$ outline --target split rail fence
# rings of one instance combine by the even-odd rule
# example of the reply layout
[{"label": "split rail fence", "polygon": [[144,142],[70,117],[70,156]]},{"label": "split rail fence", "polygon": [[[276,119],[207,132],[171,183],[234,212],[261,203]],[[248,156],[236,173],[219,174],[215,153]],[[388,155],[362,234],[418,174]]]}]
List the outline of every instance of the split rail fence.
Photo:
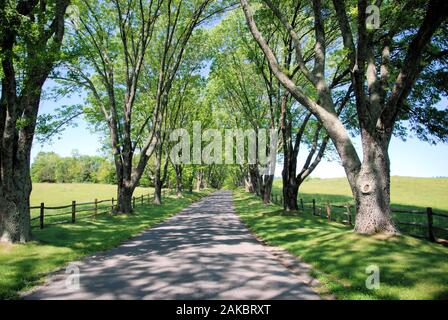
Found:
[{"label": "split rail fence", "polygon": [[[74,199],[71,204],[59,206],[46,206],[43,202],[38,206],[30,206],[31,216],[31,227],[43,229],[45,226],[68,223],[75,223],[80,219],[86,219],[90,218],[95,219],[97,216],[107,214],[112,214],[116,208],[117,202],[115,198],[100,200],[96,199],[92,202],[78,202]],[[150,204],[154,194],[147,194],[131,198],[133,209],[140,205]],[[162,189],[162,196],[165,196],[166,191]]]},{"label": "split rail fence", "polygon": [[[397,209],[392,207],[392,217],[394,221],[398,226],[401,232],[415,237],[428,239],[434,242],[446,242],[448,239],[448,215],[444,213],[434,212],[433,208],[429,207],[425,210]],[[333,204],[328,201],[318,204],[314,198],[309,202],[305,202],[301,197],[299,200],[299,207],[301,211],[310,210],[313,215],[323,218],[329,221],[334,221],[349,225],[353,225],[355,221],[356,210],[354,204],[349,203],[345,204]],[[282,195],[275,194],[271,194],[271,202],[283,206],[283,199]]]}]

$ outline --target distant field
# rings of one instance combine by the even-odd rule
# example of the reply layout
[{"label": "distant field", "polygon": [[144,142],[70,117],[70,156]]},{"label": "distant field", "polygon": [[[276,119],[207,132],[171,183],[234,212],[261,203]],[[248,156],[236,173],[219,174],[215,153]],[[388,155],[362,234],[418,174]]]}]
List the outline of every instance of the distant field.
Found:
[{"label": "distant field", "polygon": [[[113,196],[116,200],[117,195],[117,188],[115,185],[101,184],[63,184],[59,183],[55,184],[49,183],[33,183],[33,189],[31,195],[31,206],[36,206],[43,202],[44,202],[46,206],[55,206],[69,204],[74,200],[78,202],[90,202],[97,198],[98,200],[111,199]],[[137,196],[154,192],[152,188],[137,188],[134,195]]]},{"label": "distant field", "polygon": [[[425,178],[403,177],[391,177],[391,206],[396,209],[425,211],[427,207],[432,207],[435,212],[448,214],[448,178]],[[349,185],[346,178],[335,178],[333,179],[310,179],[303,184],[299,191],[299,198],[303,199],[305,203],[311,203],[312,199],[316,199],[318,206],[321,207],[328,201],[332,204],[339,205],[344,205],[348,203],[353,203],[353,199]],[[426,223],[426,215],[420,215],[422,216],[399,213],[394,213],[394,218],[403,222],[411,222]],[[281,190],[282,183],[281,179],[275,179],[274,184],[273,193],[279,195],[283,192]],[[434,217],[434,224],[443,227],[448,227],[448,219]],[[416,230],[411,227],[401,227],[402,229],[409,228],[409,233],[421,234],[422,230]]]},{"label": "distant field", "polygon": [[[391,198],[392,204],[399,205],[419,207],[431,207],[445,211],[448,211],[448,178],[423,178],[401,177],[392,177],[391,182]],[[311,195],[318,195],[323,198],[327,195],[334,199],[340,198],[343,201],[348,199],[352,199],[351,191],[346,178],[336,178],[334,179],[312,179],[307,181],[301,186],[300,197],[308,198]],[[281,179],[276,179],[275,184],[277,191],[281,190],[282,183]]]}]

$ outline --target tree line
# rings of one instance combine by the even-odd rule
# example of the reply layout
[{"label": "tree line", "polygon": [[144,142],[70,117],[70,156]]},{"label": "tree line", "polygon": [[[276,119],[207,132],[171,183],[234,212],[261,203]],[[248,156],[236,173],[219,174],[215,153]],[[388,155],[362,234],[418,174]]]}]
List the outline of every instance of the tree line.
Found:
[{"label": "tree line", "polygon": [[31,168],[31,174],[32,182],[39,183],[99,183],[112,184],[116,183],[115,171],[112,162],[100,156],[92,156],[80,155],[75,152],[69,157],[62,157],[53,152],[39,152],[35,158]]},{"label": "tree line", "polygon": [[[95,156],[81,155],[77,150],[73,150],[71,156],[63,157],[54,152],[39,152],[36,156],[31,166],[31,177],[33,183],[92,183],[113,184],[117,184],[116,172],[114,166],[113,161],[102,156]],[[220,189],[226,182],[228,187],[233,184],[225,181],[226,175],[222,174],[225,167],[212,166],[184,165],[179,167],[175,166],[168,167],[166,177],[164,181],[163,187],[175,190],[180,196],[183,191],[191,192],[194,190],[198,191],[204,188],[211,188]],[[146,167],[138,186],[143,187],[154,187],[154,163],[149,163]]]}]

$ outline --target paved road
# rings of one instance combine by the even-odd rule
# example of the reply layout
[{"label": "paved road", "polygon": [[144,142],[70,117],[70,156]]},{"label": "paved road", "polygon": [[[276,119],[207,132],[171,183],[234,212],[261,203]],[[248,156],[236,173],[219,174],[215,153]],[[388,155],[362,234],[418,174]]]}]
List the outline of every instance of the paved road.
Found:
[{"label": "paved road", "polygon": [[81,275],[79,289],[67,288],[65,270],[56,273],[42,286],[24,296],[25,299],[319,299],[318,295],[285,267],[263,246],[255,239],[240,221],[233,209],[231,191],[219,191],[190,206],[175,216],[133,239],[116,248],[99,255],[89,257],[78,263]]}]

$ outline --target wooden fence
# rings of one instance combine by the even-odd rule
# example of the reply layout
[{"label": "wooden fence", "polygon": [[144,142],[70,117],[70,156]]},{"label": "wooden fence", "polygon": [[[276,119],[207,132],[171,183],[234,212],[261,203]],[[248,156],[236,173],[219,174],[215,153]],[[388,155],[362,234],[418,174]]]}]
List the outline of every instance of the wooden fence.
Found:
[{"label": "wooden fence", "polygon": [[[400,231],[415,237],[428,239],[433,242],[446,242],[448,239],[448,215],[441,213],[435,212],[429,207],[424,210],[405,210],[392,208],[393,220],[400,227]],[[299,201],[299,208],[304,212],[307,208],[314,216],[318,216],[324,218],[329,221],[334,221],[350,225],[354,224],[356,213],[356,209],[354,205],[350,203],[343,205],[332,204],[328,201],[318,204],[314,198],[310,203],[305,203],[302,197]],[[283,206],[283,195],[271,194],[271,202]]]},{"label": "wooden fence", "polygon": [[[106,214],[112,214],[117,205],[116,199],[112,198],[111,199],[101,200],[96,199],[92,202],[78,202],[73,200],[71,204],[59,206],[45,206],[45,203],[42,203],[38,206],[31,206],[30,210],[32,214],[31,223],[32,228],[38,227],[42,229],[46,226],[67,223],[75,223],[80,218],[91,218],[95,219],[97,215]],[[153,194],[146,194],[132,198],[132,207],[134,208],[139,205],[150,204]],[[162,196],[165,196],[165,190],[162,190]]]}]

